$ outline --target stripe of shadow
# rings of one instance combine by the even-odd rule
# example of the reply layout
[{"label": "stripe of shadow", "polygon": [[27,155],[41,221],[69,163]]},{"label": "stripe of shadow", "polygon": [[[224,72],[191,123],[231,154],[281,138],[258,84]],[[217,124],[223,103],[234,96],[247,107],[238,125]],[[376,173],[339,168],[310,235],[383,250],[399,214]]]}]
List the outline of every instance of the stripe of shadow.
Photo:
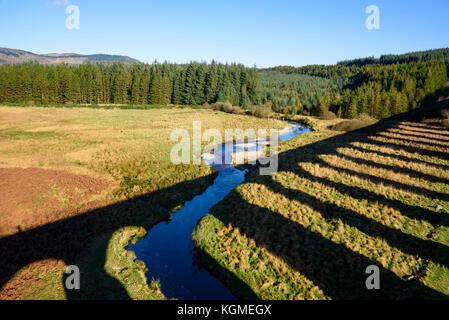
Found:
[{"label": "stripe of shadow", "polygon": [[397,129],[403,131],[399,132],[393,131],[387,131],[394,134],[398,134],[406,136],[410,136],[414,137],[423,138],[437,142],[441,142],[448,143],[449,145],[449,138],[447,139],[443,139],[434,137],[430,137],[427,135],[423,135],[415,133],[417,132],[410,133],[412,132],[404,132],[403,130],[407,131],[409,131],[406,129]]},{"label": "stripe of shadow", "polygon": [[[115,230],[123,226],[133,225],[129,219],[128,223],[118,220],[116,225],[100,226],[98,219],[105,221],[115,215],[115,210],[120,208],[126,212],[125,206],[112,205],[104,208],[93,210],[87,213],[45,225],[0,239],[0,289],[4,286],[13,276],[20,269],[34,262],[49,259],[63,260],[66,265],[77,265],[80,269],[82,290],[66,291],[67,299],[102,299],[113,298],[128,299],[126,291],[116,279],[109,276],[104,270],[104,263],[97,263],[100,269],[96,274],[100,278],[92,279],[84,277],[86,264],[81,255],[90,243],[94,234],[101,230],[105,232]],[[107,246],[103,246],[105,251],[97,252],[101,259],[105,260]],[[115,292],[95,292],[95,288],[101,288],[106,290],[114,288]],[[110,213],[108,218],[102,215]]]},{"label": "stripe of shadow", "polygon": [[419,159],[407,157],[407,156],[400,155],[387,153],[376,150],[369,149],[367,148],[359,147],[351,145],[350,148],[358,150],[362,152],[368,152],[377,154],[381,156],[393,158],[403,161],[408,162],[413,162],[419,164],[436,167],[441,169],[442,170],[449,170],[449,166],[442,165],[429,162]]},{"label": "stripe of shadow", "polygon": [[369,174],[365,173],[361,173],[350,169],[342,168],[335,166],[329,164],[321,160],[320,166],[329,168],[337,171],[346,173],[350,175],[356,176],[363,179],[369,180],[375,183],[381,183],[387,186],[390,186],[400,190],[411,192],[420,195],[431,198],[438,199],[445,201],[449,201],[449,194],[441,193],[436,191],[430,190],[423,188],[404,184],[396,181],[383,178],[379,177]]},{"label": "stripe of shadow", "polygon": [[195,247],[194,249],[194,253],[201,267],[204,268],[214,276],[216,277],[229,288],[234,296],[244,300],[259,300],[258,296],[254,292],[246,283],[229,270],[220,265],[215,259],[202,249]]},{"label": "stripe of shadow", "polygon": [[434,151],[420,148],[416,147],[407,146],[393,143],[394,142],[383,142],[375,140],[371,138],[367,137],[368,138],[358,140],[358,142],[373,144],[375,145],[393,149],[398,150],[402,150],[406,152],[413,153],[418,153],[422,155],[426,155],[431,157],[435,157],[444,160],[449,160],[449,154],[445,152]]},{"label": "stripe of shadow", "polygon": [[67,265],[74,265],[78,266],[81,274],[80,281],[80,289],[76,290],[68,290],[65,285],[64,285],[69,275],[64,273],[62,283],[68,300],[131,300],[126,289],[123,286],[118,280],[107,273],[104,267],[106,263],[107,251],[112,234],[109,234],[96,239],[95,248],[96,256],[92,257],[83,256],[82,258],[77,258],[66,262]]},{"label": "stripe of shadow", "polygon": [[[421,141],[411,140],[404,137],[393,137],[386,135],[382,134],[384,133],[379,133],[380,136],[388,139],[392,139],[399,140],[411,143],[419,144],[425,146],[441,148],[448,148],[449,150],[449,145],[447,144],[442,144],[435,142],[436,143]],[[394,134],[402,136],[406,136],[405,135],[397,133],[394,133]]]},{"label": "stripe of shadow", "polygon": [[442,124],[440,120],[437,122],[428,123],[412,122],[402,121],[397,125],[399,125],[416,128],[427,129],[436,130],[443,129],[444,131],[445,127]]},{"label": "stripe of shadow", "polygon": [[404,123],[403,121],[403,125],[410,126],[418,128],[422,128],[439,129],[444,129],[440,122],[432,121],[434,122],[427,122],[423,123],[419,122],[409,122],[405,121]]},{"label": "stripe of shadow", "polygon": [[[0,288],[2,288],[16,272],[33,262],[52,258],[77,265],[82,264],[80,254],[85,252],[86,248],[95,237],[111,233],[124,226],[141,226],[148,229],[150,220],[147,214],[154,214],[155,220],[164,218],[165,214],[174,203],[179,203],[190,200],[182,194],[186,189],[197,188],[199,193],[204,192],[216,176],[215,172],[214,174],[191,180],[182,182],[167,188],[152,192],[145,195],[113,204],[62,220],[51,223],[12,235],[0,238]],[[139,204],[136,199],[146,199],[146,204]],[[170,195],[176,195],[175,202]],[[98,252],[99,255],[105,255],[105,252]],[[147,206],[144,211],[142,206]]]},{"label": "stripe of shadow", "polygon": [[[262,247],[277,256],[303,275],[317,286],[328,296],[334,299],[391,299],[414,298],[418,297],[430,299],[448,299],[446,295],[425,286],[418,281],[405,282],[388,270],[362,255],[351,250],[344,246],[335,243],[293,221],[289,220],[278,213],[249,203],[240,197],[235,190],[224,200],[214,207],[211,213],[225,224],[230,224],[248,238],[253,239],[258,247]],[[365,285],[366,277],[366,267],[375,264],[380,268],[381,290],[367,290]],[[235,210],[236,206],[240,210]]]},{"label": "stripe of shadow", "polygon": [[273,192],[281,194],[291,200],[295,200],[309,206],[313,209],[321,213],[326,220],[339,219],[345,224],[356,228],[369,236],[376,238],[380,237],[387,241],[389,245],[398,249],[405,253],[413,255],[417,255],[423,258],[443,265],[449,268],[449,247],[439,243],[429,240],[424,240],[402,232],[402,231],[390,228],[372,219],[366,217],[352,210],[341,207],[334,204],[322,203],[319,199],[299,190],[288,189],[284,188],[281,184],[273,180],[268,186]]},{"label": "stripe of shadow", "polygon": [[432,224],[436,227],[439,225],[449,227],[449,216],[447,213],[431,211],[427,209],[402,203],[401,201],[389,199],[384,196],[376,194],[359,187],[353,186],[349,186],[324,178],[317,177],[298,167],[299,168],[292,171],[290,171],[311,181],[320,183],[334,189],[343,194],[347,194],[356,199],[363,200],[371,200],[394,208],[400,211],[402,215],[404,215],[412,219],[426,221]]},{"label": "stripe of shadow", "polygon": [[355,162],[359,164],[363,164],[369,166],[376,167],[392,171],[396,173],[399,172],[413,177],[427,180],[433,182],[437,183],[441,183],[449,185],[449,179],[438,177],[418,171],[404,167],[388,165],[382,163],[378,163],[374,161],[360,158],[353,157],[342,153],[339,153],[338,157],[346,159],[346,160]]},{"label": "stripe of shadow", "polygon": [[[408,129],[401,128],[397,128],[403,130],[412,131],[421,134],[426,134],[426,133],[438,135],[445,136],[449,137],[449,132],[447,132],[445,128],[442,127],[440,132],[436,129],[432,129],[426,130],[426,128],[424,127],[414,127],[414,126],[411,128],[406,128]],[[406,125],[409,127],[411,126]]]}]

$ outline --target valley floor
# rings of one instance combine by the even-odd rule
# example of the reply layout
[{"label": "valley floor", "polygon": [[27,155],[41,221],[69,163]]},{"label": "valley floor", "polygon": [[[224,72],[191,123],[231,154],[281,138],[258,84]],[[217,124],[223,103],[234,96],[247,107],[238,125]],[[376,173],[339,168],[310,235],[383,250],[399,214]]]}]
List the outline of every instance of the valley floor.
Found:
[{"label": "valley floor", "polygon": [[[203,130],[213,128],[223,132],[225,128],[283,128],[286,124],[279,121],[205,110],[178,108],[143,110],[110,110],[86,108],[44,108],[0,107],[0,191],[2,195],[0,207],[0,299],[164,299],[156,281],[148,288],[144,274],[145,265],[133,263],[134,257],[124,249],[130,241],[145,234],[145,230],[159,221],[169,218],[169,212],[178,209],[185,201],[202,192],[213,182],[215,171],[207,165],[173,165],[169,158],[171,149],[176,142],[170,142],[170,133],[176,129],[187,129],[192,136],[192,121],[201,121]],[[82,273],[81,290],[74,292],[64,291],[64,272],[67,265],[77,265]]]},{"label": "valley floor", "polygon": [[[210,214],[202,219],[193,235],[199,259],[239,297],[267,299],[367,299],[445,298],[449,296],[449,134],[437,121],[418,123],[386,121],[353,132],[343,133],[328,130],[326,126],[336,122],[315,120],[317,130],[297,137],[280,145],[279,171],[271,176],[260,176],[257,169],[250,172],[246,181],[212,209]],[[134,262],[134,255],[124,250],[129,242],[145,235],[145,231],[159,221],[166,219],[186,201],[203,192],[213,181],[216,172],[207,165],[173,165],[169,160],[170,151],[175,142],[169,142],[172,129],[184,128],[191,132],[193,120],[202,120],[203,129],[250,128],[283,128],[286,124],[279,121],[205,110],[180,109],[128,110],[66,109],[0,107],[0,262],[0,299],[165,299],[156,280],[146,286],[145,266]],[[78,265],[82,271],[81,290],[75,292],[63,290],[66,265]],[[374,263],[381,269],[381,290],[366,290],[366,268]]]}]

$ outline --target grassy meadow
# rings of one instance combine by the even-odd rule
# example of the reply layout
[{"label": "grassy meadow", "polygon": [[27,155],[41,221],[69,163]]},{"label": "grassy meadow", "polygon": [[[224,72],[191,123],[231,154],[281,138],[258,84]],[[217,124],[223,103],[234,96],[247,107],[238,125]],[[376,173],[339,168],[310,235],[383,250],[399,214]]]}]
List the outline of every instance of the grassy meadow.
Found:
[{"label": "grassy meadow", "polygon": [[[245,182],[234,190],[199,222],[193,236],[199,261],[241,298],[278,299],[374,299],[447,298],[449,294],[449,134],[437,121],[414,123],[403,121],[383,121],[352,132],[339,132],[328,129],[342,120],[319,120],[308,117],[307,121],[315,130],[280,144],[279,171],[271,176],[260,176],[257,169],[250,171]],[[285,122],[202,109],[177,108],[141,110],[17,107],[0,107],[0,191],[6,198],[0,209],[0,259],[7,262],[0,265],[0,299],[165,299],[156,280],[146,286],[145,266],[124,248],[144,235],[150,227],[160,221],[165,220],[185,202],[211,185],[216,173],[207,165],[173,165],[169,160],[171,130],[181,128],[192,131],[192,121],[201,120],[203,129],[250,128],[284,128]],[[82,271],[81,290],[74,292],[64,290],[66,265],[78,265]],[[381,271],[381,290],[366,290],[366,267],[376,264]]]},{"label": "grassy meadow", "polygon": [[[172,130],[182,128],[192,132],[192,121],[201,120],[203,130],[214,128],[222,131],[227,128],[282,128],[286,125],[279,121],[205,110],[175,108],[143,110],[18,107],[2,106],[0,110],[0,163],[1,189],[3,197],[0,220],[0,256],[2,261],[8,261],[0,266],[0,299],[90,299],[163,299],[158,282],[146,287],[144,274],[145,266],[133,262],[134,256],[124,250],[128,243],[144,235],[146,230],[156,222],[170,218],[169,212],[176,210],[187,200],[202,192],[213,182],[215,171],[207,165],[173,165],[168,158],[174,142],[169,142]],[[78,265],[83,272],[80,291],[73,293],[65,292],[63,284],[65,267],[72,264]]]},{"label": "grassy meadow", "polygon": [[[234,190],[211,210],[210,214],[203,218],[194,234],[194,240],[199,249],[199,259],[210,266],[209,270],[226,282],[241,298],[280,299],[373,299],[449,298],[449,131],[445,130],[438,121],[418,123],[395,121],[384,121],[362,129],[346,133],[327,130],[323,122],[318,122],[318,130],[304,134],[280,146],[279,171],[271,176],[261,176],[255,171],[249,174],[246,181]],[[367,290],[365,286],[367,266],[375,264],[380,268],[381,290]],[[251,289],[243,288],[240,283],[230,282],[224,271],[231,272]]]}]

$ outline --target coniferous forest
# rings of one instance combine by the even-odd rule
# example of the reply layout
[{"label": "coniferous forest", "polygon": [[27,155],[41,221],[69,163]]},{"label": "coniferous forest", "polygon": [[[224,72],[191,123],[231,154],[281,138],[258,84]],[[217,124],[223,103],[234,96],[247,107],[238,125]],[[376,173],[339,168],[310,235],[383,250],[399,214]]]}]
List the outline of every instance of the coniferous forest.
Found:
[{"label": "coniferous forest", "polygon": [[[320,115],[330,110],[339,117],[354,118],[363,113],[375,118],[381,119],[412,110],[420,106],[424,100],[445,86],[448,79],[449,61],[449,49],[438,49],[399,55],[385,55],[377,59],[372,57],[341,62],[335,65],[328,66],[324,65],[314,65],[297,68],[288,66],[282,66],[263,70],[263,72],[274,72],[285,75],[285,79],[292,76],[304,76],[315,77],[314,87],[316,94],[311,103],[306,104],[306,108],[297,107],[303,114]],[[323,90],[316,90],[324,80],[335,85],[329,85]],[[284,98],[278,96],[269,100],[275,105]],[[282,89],[282,85],[277,87]]]},{"label": "coniferous forest", "polygon": [[288,74],[278,71],[260,71],[259,74],[264,88],[263,93],[262,102],[269,105],[274,112],[279,112],[292,115],[297,113],[307,115],[316,113],[317,108],[320,104],[320,100],[334,92],[339,92],[351,83],[348,78],[332,79],[301,74],[292,73]]},{"label": "coniferous forest", "polygon": [[212,62],[211,64],[199,63],[191,63],[187,65],[167,64],[133,64],[129,65],[116,63],[107,65],[99,64],[82,64],[78,66],[60,65],[43,65],[35,63],[15,64],[5,64],[0,67],[0,102],[26,102],[31,101],[41,104],[132,104],[137,105],[150,104],[165,105],[169,104],[184,105],[201,105],[208,102],[228,101],[235,105],[247,105],[260,103],[261,93],[261,86],[257,71],[237,64],[227,65]]},{"label": "coniferous forest", "polygon": [[354,118],[362,114],[381,119],[412,110],[420,106],[424,100],[446,85],[448,79],[449,49],[440,49],[399,55],[385,55],[377,59],[373,57],[340,62],[334,66],[314,65],[297,68],[286,66],[264,69],[248,68],[239,64],[200,63],[180,64],[159,63],[147,64],[140,63],[128,64],[95,64],[87,63],[76,66],[68,65],[43,65],[36,63],[6,64],[0,65],[0,102],[50,104],[121,104],[144,105],[202,105],[206,103],[227,102],[245,109],[252,105],[269,107],[273,111],[287,114],[320,115],[331,112],[340,117]]}]

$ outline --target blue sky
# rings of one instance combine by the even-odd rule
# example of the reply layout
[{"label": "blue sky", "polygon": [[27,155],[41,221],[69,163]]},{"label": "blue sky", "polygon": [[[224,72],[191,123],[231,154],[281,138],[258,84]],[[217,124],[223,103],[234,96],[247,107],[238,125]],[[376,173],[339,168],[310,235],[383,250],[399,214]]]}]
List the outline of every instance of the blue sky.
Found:
[{"label": "blue sky", "polygon": [[[84,54],[102,53],[127,55],[149,63],[155,60],[175,62],[204,61],[236,62],[262,67],[282,65],[333,64],[340,60],[369,56],[378,56],[385,53],[401,53],[434,48],[449,47],[449,0],[443,0],[368,0],[276,0],[220,0],[159,0],[0,0],[0,46],[30,51],[38,53],[73,52]],[[67,3],[79,6],[81,30],[68,30],[65,25]],[[366,14],[365,9],[369,4],[380,7],[380,30],[368,30],[365,26]]]}]

